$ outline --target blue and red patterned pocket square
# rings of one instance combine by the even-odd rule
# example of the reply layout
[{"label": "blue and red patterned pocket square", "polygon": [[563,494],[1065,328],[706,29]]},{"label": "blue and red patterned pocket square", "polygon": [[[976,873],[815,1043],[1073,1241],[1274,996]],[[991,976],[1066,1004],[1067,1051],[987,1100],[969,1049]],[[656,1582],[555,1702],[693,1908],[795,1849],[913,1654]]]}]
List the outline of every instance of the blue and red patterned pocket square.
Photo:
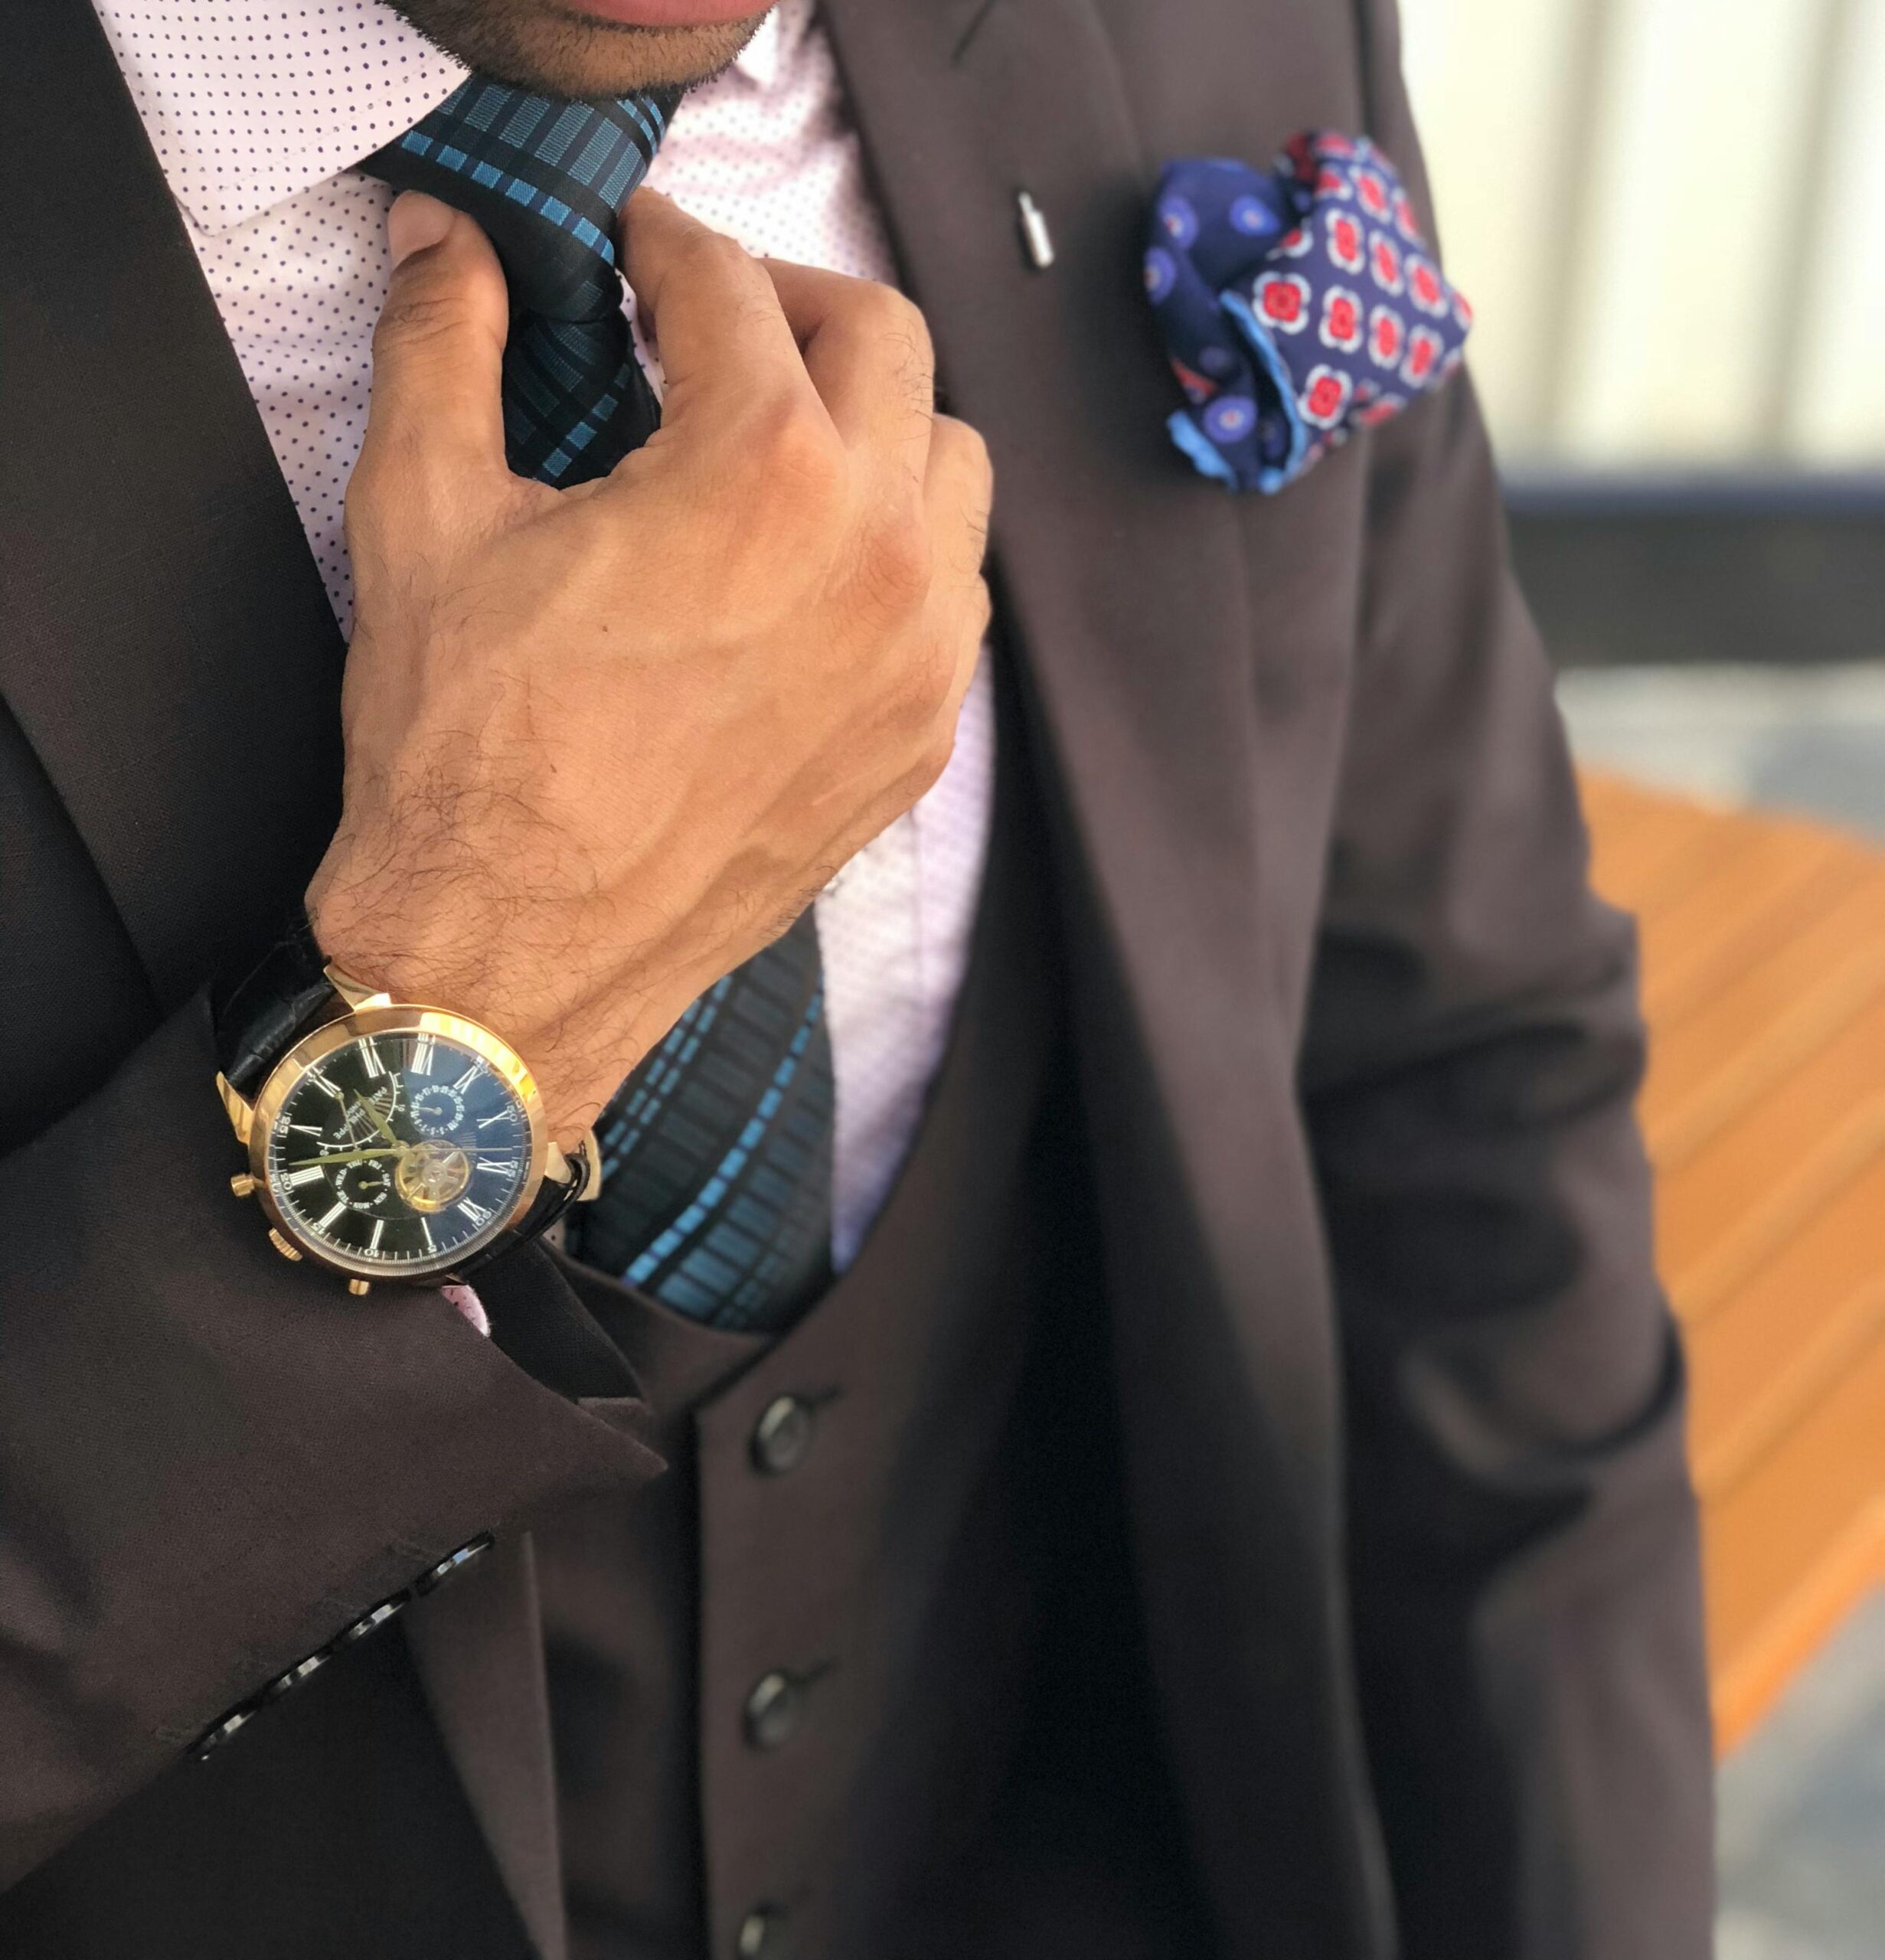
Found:
[{"label": "blue and red patterned pocket square", "polygon": [[1181,159],[1168,166],[1159,184],[1144,271],[1156,320],[1188,403],[1168,423],[1174,442],[1202,473],[1235,489],[1275,493],[1296,480],[1355,430],[1384,422],[1451,377],[1462,361],[1472,312],[1432,258],[1397,171],[1369,140],[1312,132],[1293,139],[1268,174],[1230,159]]}]

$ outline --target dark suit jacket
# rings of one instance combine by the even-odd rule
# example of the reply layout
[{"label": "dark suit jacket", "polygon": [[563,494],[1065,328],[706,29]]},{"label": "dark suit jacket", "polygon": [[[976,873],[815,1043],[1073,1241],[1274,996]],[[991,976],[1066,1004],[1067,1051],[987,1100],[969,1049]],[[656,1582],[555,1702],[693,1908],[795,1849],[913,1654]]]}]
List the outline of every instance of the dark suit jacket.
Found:
[{"label": "dark suit jacket", "polygon": [[[1546,665],[1508,572],[1496,488],[1471,390],[1455,384],[1275,499],[1233,499],[1194,479],[1165,442],[1171,388],[1135,292],[1144,200],[1164,158],[1207,151],[1261,158],[1305,125],[1370,130],[1426,198],[1387,0],[826,0],[828,16],[911,288],[930,314],[953,407],[988,434],[1001,485],[995,540],[1002,602],[1050,776],[1074,1021],[1102,1208],[1127,1508],[1165,1745],[1226,1953],[1577,1960],[1697,1960],[1708,1950],[1709,1747],[1678,1348],[1651,1273],[1646,1176],[1630,1109],[1642,1051],[1629,929],[1587,893],[1583,835]],[[0,198],[0,1886],[20,1877],[161,1774],[203,1726],[451,1547],[531,1517],[653,1475],[629,1380],[601,1353],[548,1384],[423,1295],[360,1312],[274,1255],[227,1194],[201,987],[301,887],[335,814],[340,648],[283,485],[183,237],[81,0],[19,0],[0,18],[5,195]],[[436,1717],[399,1732],[405,1788],[451,1790],[461,1818],[413,1798],[410,1841],[458,1832],[464,1897],[508,1896],[543,1953],[557,1949],[556,1876],[542,1822],[548,1744],[531,1672],[528,1598],[502,1566],[410,1637]],[[1049,214],[1060,262],[1029,270],[1013,230],[1020,186]],[[541,1325],[568,1292],[541,1256],[501,1282]],[[385,1828],[347,1854],[395,1868],[406,1838]]]}]

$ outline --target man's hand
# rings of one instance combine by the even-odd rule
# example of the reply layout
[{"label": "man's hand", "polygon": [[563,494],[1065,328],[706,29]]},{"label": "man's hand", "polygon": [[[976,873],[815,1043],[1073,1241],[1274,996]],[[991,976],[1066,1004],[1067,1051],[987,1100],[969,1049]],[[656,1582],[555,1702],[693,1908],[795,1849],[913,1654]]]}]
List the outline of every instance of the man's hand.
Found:
[{"label": "man's hand", "polygon": [[624,262],[648,323],[658,325],[668,384],[663,426],[607,479],[564,492],[512,476],[505,466],[499,395],[507,295],[494,252],[472,220],[410,194],[394,206],[390,236],[397,264],[376,341],[372,416],[346,505],[358,614],[342,701],[347,756],[343,820],[308,893],[317,938],[340,966],[396,995],[461,1011],[503,1033],[537,1073],[555,1133],[569,1141],[696,995],[785,930],[841,864],[920,796],[945,767],[988,615],[982,566],[992,485],[985,449],[972,431],[933,411],[933,354],[920,315],[887,288],[756,260],[647,191],[629,204]]}]

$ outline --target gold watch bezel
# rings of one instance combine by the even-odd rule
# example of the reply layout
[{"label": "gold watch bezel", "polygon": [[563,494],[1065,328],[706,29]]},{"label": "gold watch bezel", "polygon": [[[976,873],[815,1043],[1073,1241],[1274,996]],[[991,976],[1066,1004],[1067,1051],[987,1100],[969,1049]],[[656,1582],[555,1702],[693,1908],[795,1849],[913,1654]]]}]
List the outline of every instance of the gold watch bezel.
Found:
[{"label": "gold watch bezel", "polygon": [[[230,1112],[247,1148],[254,1194],[272,1223],[313,1262],[355,1278],[425,1284],[438,1280],[482,1250],[529,1212],[547,1177],[560,1169],[568,1176],[569,1162],[550,1137],[540,1091],[526,1063],[501,1037],[476,1021],[444,1011],[410,1004],[388,1003],[354,1008],[302,1037],[274,1067],[248,1111],[246,1125]],[[361,1037],[393,1034],[430,1034],[475,1053],[508,1083],[524,1108],[531,1155],[524,1179],[511,1205],[476,1236],[433,1263],[397,1264],[348,1258],[310,1236],[276,1200],[266,1161],[270,1135],[286,1102],[309,1068]],[[224,1086],[225,1101],[234,1093]]]}]

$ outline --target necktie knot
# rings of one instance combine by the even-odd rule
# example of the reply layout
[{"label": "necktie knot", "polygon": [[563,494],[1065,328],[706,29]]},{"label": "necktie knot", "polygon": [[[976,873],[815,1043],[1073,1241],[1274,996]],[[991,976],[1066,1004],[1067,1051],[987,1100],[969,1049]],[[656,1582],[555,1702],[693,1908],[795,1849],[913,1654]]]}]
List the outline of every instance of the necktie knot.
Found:
[{"label": "necktie knot", "polygon": [[658,411],[629,346],[615,234],[621,207],[649,169],[678,98],[677,91],[652,92],[604,100],[563,100],[475,76],[410,130],[365,160],[361,168],[400,189],[423,190],[475,217],[492,241],[508,282],[513,317],[505,357],[504,404],[508,458],[516,472],[565,488],[605,475],[654,430]]},{"label": "necktie knot", "polygon": [[551,318],[580,322],[603,318],[619,307],[621,288],[614,230],[623,201],[648,173],[677,99],[671,91],[600,100],[559,100],[474,76],[413,129],[367,160],[361,168],[400,188],[423,189],[475,217],[493,240],[511,284],[514,304]]}]

